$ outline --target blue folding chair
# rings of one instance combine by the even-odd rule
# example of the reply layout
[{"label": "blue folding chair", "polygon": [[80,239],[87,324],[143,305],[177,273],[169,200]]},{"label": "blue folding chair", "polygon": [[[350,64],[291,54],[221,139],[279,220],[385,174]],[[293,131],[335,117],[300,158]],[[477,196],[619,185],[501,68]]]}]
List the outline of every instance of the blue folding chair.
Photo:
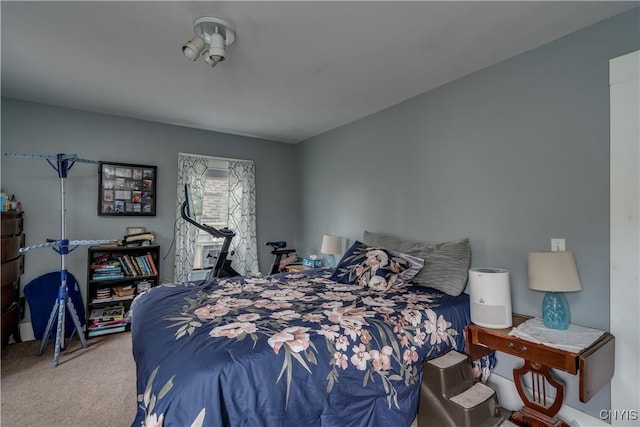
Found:
[{"label": "blue folding chair", "polygon": [[[24,290],[24,294],[30,308],[32,325],[35,338],[39,340],[45,340],[51,338],[55,344],[56,338],[56,332],[55,328],[50,328],[49,333],[49,337],[45,337],[47,325],[52,308],[58,301],[61,284],[61,273],[58,271],[42,275],[34,279],[25,286]],[[85,313],[84,306],[76,279],[72,274],[67,272],[67,283],[68,299],[66,309],[70,310],[69,302],[72,302],[82,327],[85,322]],[[83,331],[77,331],[73,316],[65,316],[65,336],[71,338],[74,332],[83,333]]]}]

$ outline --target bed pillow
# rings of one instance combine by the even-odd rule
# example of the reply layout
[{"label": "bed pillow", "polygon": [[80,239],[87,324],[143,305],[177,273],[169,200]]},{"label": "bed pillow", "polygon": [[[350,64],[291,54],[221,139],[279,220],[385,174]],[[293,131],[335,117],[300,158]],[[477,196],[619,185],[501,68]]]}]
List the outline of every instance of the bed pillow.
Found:
[{"label": "bed pillow", "polygon": [[365,244],[370,246],[387,248],[391,250],[399,251],[405,253],[422,243],[416,241],[406,240],[380,233],[371,232],[365,230],[363,234],[363,241]]},{"label": "bed pillow", "polygon": [[409,262],[409,266],[406,270],[402,271],[399,275],[398,280],[404,282],[411,282],[418,273],[423,269],[424,265],[424,259],[419,257],[396,251],[388,250],[395,256],[401,258]]},{"label": "bed pillow", "polygon": [[431,287],[453,296],[460,295],[466,286],[471,259],[471,252],[469,239],[440,243],[420,242],[400,239],[384,234],[365,231],[363,236],[364,244],[373,245],[383,244],[391,250],[398,250],[424,260],[424,267],[411,281],[417,285]]},{"label": "bed pillow", "polygon": [[370,287],[377,290],[385,290],[397,283],[407,281],[420,270],[421,259],[412,256],[408,256],[382,248],[368,246],[357,240],[347,251],[341,259],[330,279],[340,283],[361,285]]}]

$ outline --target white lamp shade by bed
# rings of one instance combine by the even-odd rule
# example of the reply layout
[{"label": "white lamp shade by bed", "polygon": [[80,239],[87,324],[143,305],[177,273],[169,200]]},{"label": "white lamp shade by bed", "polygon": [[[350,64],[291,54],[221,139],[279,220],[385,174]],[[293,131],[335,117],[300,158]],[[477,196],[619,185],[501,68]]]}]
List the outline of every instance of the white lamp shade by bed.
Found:
[{"label": "white lamp shade by bed", "polygon": [[570,308],[564,292],[573,292],[582,290],[574,255],[571,251],[558,251],[554,252],[539,252],[529,253],[528,260],[528,267],[529,289],[545,292],[542,307],[542,314],[544,325],[548,328],[562,330],[568,329],[570,322]]},{"label": "white lamp shade by bed", "polygon": [[342,251],[342,237],[338,236],[328,235],[324,234],[321,247],[320,252],[326,254],[340,254]]},{"label": "white lamp shade by bed", "polygon": [[537,252],[529,253],[528,258],[528,266],[529,288],[533,290],[551,292],[573,292],[581,290],[581,283],[579,278],[574,254],[570,251],[558,251],[554,252]]}]

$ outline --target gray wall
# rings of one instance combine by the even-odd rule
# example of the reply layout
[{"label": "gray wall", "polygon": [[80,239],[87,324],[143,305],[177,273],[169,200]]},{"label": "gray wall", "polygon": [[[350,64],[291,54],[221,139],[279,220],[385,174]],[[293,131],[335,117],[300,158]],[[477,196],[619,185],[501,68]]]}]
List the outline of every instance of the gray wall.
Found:
[{"label": "gray wall", "polygon": [[[609,106],[608,59],[636,50],[640,46],[638,8],[608,20],[347,125],[311,139],[300,145],[304,249],[317,254],[324,232],[348,237],[350,243],[366,229],[418,240],[443,241],[469,237],[472,245],[472,265],[510,269],[514,312],[539,316],[543,294],[527,288],[527,252],[550,250],[550,238],[566,238],[567,249],[575,252],[584,290],[568,295],[574,323],[602,329],[609,328]],[[608,408],[610,391],[607,386],[587,406],[577,403],[575,384],[568,385],[567,398],[573,405],[596,416],[601,408]],[[516,361],[502,356],[498,372],[508,378]]]},{"label": "gray wall", "polygon": [[[297,189],[298,164],[295,147],[288,144],[93,113],[3,98],[2,103],[2,153],[55,154],[59,153],[76,154],[83,159],[155,165],[158,169],[157,215],[153,217],[97,217],[98,165],[76,162],[65,181],[67,229],[66,235],[70,240],[123,238],[127,226],[142,226],[155,232],[163,256],[169,254],[161,266],[161,279],[167,281],[173,278],[174,252],[169,250],[172,242],[176,212],[177,153],[182,152],[251,160],[256,164],[258,250],[261,272],[267,272],[273,258],[264,243],[269,240],[287,240],[294,248],[300,235]],[[60,238],[60,189],[58,176],[45,160],[7,157],[1,157],[1,182],[2,190],[17,197],[23,204],[27,246],[43,243],[45,238]],[[60,257],[52,250],[39,250],[26,253],[26,269],[22,279],[23,285],[43,273],[60,270]],[[85,296],[87,249],[80,247],[66,257],[67,268],[77,279]]]}]

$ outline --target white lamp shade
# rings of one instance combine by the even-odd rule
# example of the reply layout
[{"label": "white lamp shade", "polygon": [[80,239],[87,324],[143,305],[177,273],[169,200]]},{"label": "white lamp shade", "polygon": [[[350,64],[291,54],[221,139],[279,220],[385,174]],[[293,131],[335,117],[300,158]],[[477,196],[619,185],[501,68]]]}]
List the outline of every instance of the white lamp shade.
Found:
[{"label": "white lamp shade", "polygon": [[533,290],[552,292],[573,292],[581,290],[581,284],[578,273],[574,253],[569,251],[559,251],[555,252],[537,252],[529,253],[528,258],[528,268],[529,288]]},{"label": "white lamp shade", "polygon": [[337,254],[341,253],[342,249],[342,237],[338,236],[328,235],[324,235],[321,247],[320,252],[326,254]]}]

